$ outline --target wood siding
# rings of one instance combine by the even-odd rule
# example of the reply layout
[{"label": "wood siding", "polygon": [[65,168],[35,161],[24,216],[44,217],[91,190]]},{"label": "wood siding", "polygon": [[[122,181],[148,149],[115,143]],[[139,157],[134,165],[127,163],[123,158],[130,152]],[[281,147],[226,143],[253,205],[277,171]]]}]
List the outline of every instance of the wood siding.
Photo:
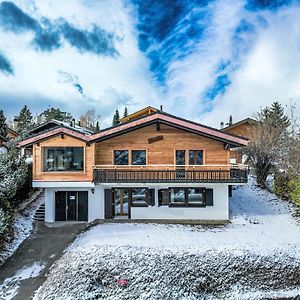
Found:
[{"label": "wood siding", "polygon": [[[238,125],[231,128],[226,129],[226,127],[223,131],[230,134],[247,138],[251,141],[255,135],[257,126],[256,124],[247,123],[243,123],[243,124]],[[235,159],[237,164],[241,164],[242,162],[242,155],[234,149],[231,151],[230,152],[230,159]]]},{"label": "wood siding", "polygon": [[231,128],[226,129],[226,127],[223,131],[227,133],[242,137],[248,138],[250,141],[252,137],[253,138],[254,135],[256,130],[257,125],[256,124],[245,123],[238,125]]},{"label": "wood siding", "polygon": [[[175,150],[186,150],[186,164],[188,164],[188,150],[204,150],[203,159],[205,165],[229,165],[229,151],[224,150],[224,144],[215,140],[200,136],[183,130],[177,129],[161,124],[159,132],[156,125],[151,125],[144,128],[104,141],[96,143],[95,152],[96,155],[95,160],[96,165],[113,165],[113,155],[114,150],[147,150],[147,165],[175,165]],[[163,139],[155,142],[149,143],[149,139],[154,139],[159,136],[163,136]],[[130,153],[129,151],[129,162],[130,160]]]},{"label": "wood siding", "polygon": [[[33,180],[54,181],[92,181],[93,177],[93,165],[95,164],[94,157],[94,151],[95,147],[94,143],[89,146],[85,145],[87,143],[64,134],[64,139],[60,135],[55,137],[54,137],[33,145]],[[84,147],[84,171],[66,172],[43,172],[43,147]]]}]

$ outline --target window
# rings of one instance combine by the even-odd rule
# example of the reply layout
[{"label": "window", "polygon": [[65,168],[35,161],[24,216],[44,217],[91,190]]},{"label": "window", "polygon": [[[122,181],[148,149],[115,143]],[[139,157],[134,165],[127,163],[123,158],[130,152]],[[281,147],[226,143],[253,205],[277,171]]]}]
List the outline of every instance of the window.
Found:
[{"label": "window", "polygon": [[131,202],[131,206],[135,207],[139,207],[154,206],[155,204],[155,191],[154,189],[142,188],[131,188],[130,191]]},{"label": "window", "polygon": [[189,150],[189,165],[202,165],[203,163],[203,150]]},{"label": "window", "polygon": [[132,150],[132,165],[146,165],[146,150]]},{"label": "window", "polygon": [[204,194],[204,189],[202,188],[188,188],[187,191],[187,200],[189,205],[198,205],[205,206]]},{"label": "window", "polygon": [[147,189],[145,188],[134,188],[131,190],[132,194],[132,206],[148,206],[147,199]]},{"label": "window", "polygon": [[185,150],[176,150],[176,165],[185,165]]},{"label": "window", "polygon": [[128,151],[129,150],[115,150],[114,153],[114,161],[115,165],[128,165],[129,160]]},{"label": "window", "polygon": [[185,189],[183,188],[171,188],[170,191],[170,204],[175,205],[185,205]]},{"label": "window", "polygon": [[170,206],[206,206],[206,202],[205,200],[206,192],[205,194],[206,189],[204,188],[198,188],[192,187],[190,188],[170,188],[169,198],[169,202]]},{"label": "window", "polygon": [[83,147],[61,147],[59,148],[44,148],[43,156],[44,158],[44,164],[43,168],[44,172],[70,171],[84,171],[84,152]]}]

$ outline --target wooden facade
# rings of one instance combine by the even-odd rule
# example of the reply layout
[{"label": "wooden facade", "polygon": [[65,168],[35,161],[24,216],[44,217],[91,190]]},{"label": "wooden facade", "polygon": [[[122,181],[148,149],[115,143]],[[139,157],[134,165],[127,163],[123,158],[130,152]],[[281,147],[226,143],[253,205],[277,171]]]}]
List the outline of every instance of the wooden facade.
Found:
[{"label": "wooden facade", "polygon": [[[222,129],[224,132],[237,136],[243,137],[249,139],[250,143],[255,136],[257,128],[257,123],[254,119],[248,118],[247,119],[240,121]],[[242,156],[240,152],[239,153],[237,149],[232,149],[232,151],[230,151],[230,159],[231,161],[235,161],[238,165],[242,163]]]},{"label": "wooden facade", "polygon": [[[95,162],[94,158],[94,153],[95,145],[93,144],[88,145],[83,141],[67,135],[57,135],[59,136],[52,137],[39,143],[33,145],[33,180],[50,181],[87,181],[91,182],[93,179],[93,166]],[[83,147],[84,151],[84,171],[62,172],[43,172],[43,147]]]},{"label": "wooden facade", "polygon": [[159,130],[156,125],[152,125],[103,141],[96,143],[95,152],[95,161],[96,165],[113,165],[113,158],[114,150],[129,150],[129,162],[130,160],[130,150],[146,150],[147,160],[147,165],[151,166],[176,165],[175,158],[175,150],[186,150],[186,158],[185,156],[186,165],[188,165],[188,150],[203,150],[203,159],[204,165],[229,165],[229,150],[224,150],[224,143],[192,133],[165,125],[160,125]]}]

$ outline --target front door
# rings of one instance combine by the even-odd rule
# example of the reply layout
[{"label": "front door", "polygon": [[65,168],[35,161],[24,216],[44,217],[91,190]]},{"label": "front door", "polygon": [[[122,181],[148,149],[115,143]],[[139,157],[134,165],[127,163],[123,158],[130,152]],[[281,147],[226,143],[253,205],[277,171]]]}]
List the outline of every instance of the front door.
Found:
[{"label": "front door", "polygon": [[127,189],[114,189],[114,216],[127,216],[128,218],[129,204],[129,190]]},{"label": "front door", "polygon": [[67,192],[67,220],[70,221],[75,221],[77,217],[76,215],[77,209],[77,192],[71,191],[73,192]]},{"label": "front door", "polygon": [[88,191],[57,191],[55,194],[55,221],[88,221]]}]

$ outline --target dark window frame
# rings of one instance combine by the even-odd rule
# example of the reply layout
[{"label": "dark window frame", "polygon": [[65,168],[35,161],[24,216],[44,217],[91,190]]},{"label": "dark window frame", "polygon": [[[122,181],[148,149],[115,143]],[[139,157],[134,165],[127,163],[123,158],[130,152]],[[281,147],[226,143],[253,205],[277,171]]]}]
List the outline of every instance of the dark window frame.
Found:
[{"label": "dark window frame", "polygon": [[[49,173],[62,172],[67,173],[74,172],[76,173],[85,171],[85,148],[81,146],[70,147],[68,146],[55,147],[51,146],[53,147],[42,147],[42,172],[45,173]],[[66,152],[62,155],[66,155],[67,149],[81,149],[82,151],[82,158],[80,162],[82,165],[83,166],[79,168],[81,169],[70,169],[58,170],[57,167],[58,169],[57,165],[55,170],[50,170],[47,167],[47,162],[46,160],[50,158],[48,157],[47,159],[46,154],[47,152],[48,154],[50,150],[54,152],[53,153],[54,164],[57,164],[57,158],[55,158],[55,151],[62,150],[60,151],[64,150]]]},{"label": "dark window frame", "polygon": [[[146,187],[132,187],[134,188],[130,188],[129,191],[130,196],[129,198],[131,202],[131,207],[148,207],[149,203],[148,201],[149,195],[149,189]],[[135,189],[143,189],[147,190],[145,192],[145,203],[135,203],[133,200],[133,190],[137,190]]]},{"label": "dark window frame", "polygon": [[[113,157],[114,165],[120,166],[129,165],[129,150],[123,149],[116,149],[118,150],[113,150]],[[125,164],[117,164],[116,161],[116,152],[127,152],[127,163]]]},{"label": "dark window frame", "polygon": [[[143,166],[147,165],[147,150],[143,149],[135,149],[131,150],[131,165],[138,166]],[[143,164],[137,164],[133,163],[133,152],[144,152],[145,154],[145,163]]]},{"label": "dark window frame", "polygon": [[[204,163],[204,150],[199,149],[197,150],[188,150],[188,158],[189,164],[190,166],[203,165]],[[202,161],[201,163],[197,163],[198,153],[199,152],[203,153],[202,154]],[[193,155],[193,160],[191,163],[191,152],[195,153]]]},{"label": "dark window frame", "polygon": [[[207,206],[206,203],[206,188],[202,187],[197,187],[191,186],[193,187],[169,187],[169,207],[201,207],[205,208]],[[202,190],[202,195],[204,202],[203,204],[190,202],[188,200],[188,189],[198,189]],[[172,203],[171,200],[171,189],[181,189],[185,190],[185,193],[184,202],[180,203]]]}]

